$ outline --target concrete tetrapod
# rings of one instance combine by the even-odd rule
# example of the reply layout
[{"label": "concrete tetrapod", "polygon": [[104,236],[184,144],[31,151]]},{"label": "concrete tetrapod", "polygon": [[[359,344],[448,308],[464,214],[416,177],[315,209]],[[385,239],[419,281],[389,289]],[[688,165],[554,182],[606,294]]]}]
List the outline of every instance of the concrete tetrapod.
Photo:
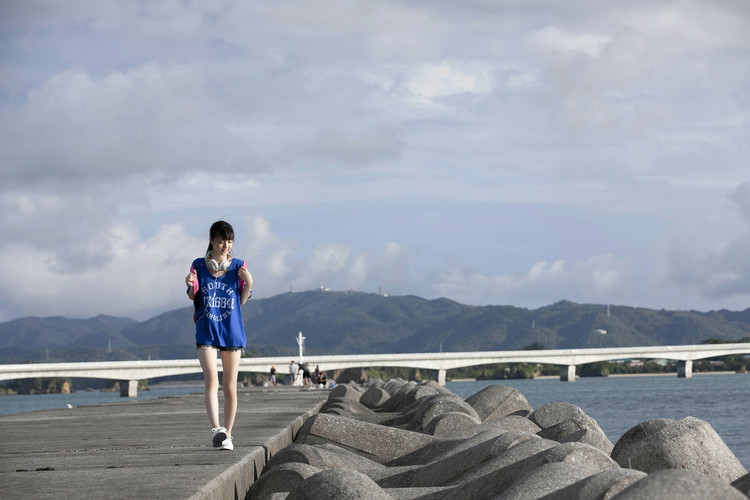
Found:
[{"label": "concrete tetrapod", "polygon": [[731,485],[748,496],[750,498],[750,472],[741,477],[731,483]]},{"label": "concrete tetrapod", "polygon": [[299,483],[320,471],[320,469],[304,463],[296,462],[290,462],[278,465],[274,467],[267,468],[257,481],[252,484],[248,492],[248,497],[257,500],[265,500],[270,498],[274,493],[287,492]]},{"label": "concrete tetrapod", "polygon": [[[535,411],[525,407],[520,395],[509,388],[495,387],[465,400],[428,385],[389,380],[354,391],[341,389],[321,408],[321,413],[305,421],[295,443],[275,455],[265,467],[269,477],[258,481],[258,490],[270,500],[309,498],[393,498],[399,500],[480,499],[505,498],[560,500],[574,498],[582,500],[676,498],[744,498],[750,478],[734,455],[706,422],[690,417],[681,420],[659,419],[645,422],[629,430],[613,448],[596,421],[575,405],[559,402],[548,403]],[[362,404],[362,397],[375,387],[370,404]]]},{"label": "concrete tetrapod", "polygon": [[659,419],[644,422],[630,429],[617,442],[612,452],[612,457],[623,467],[633,468],[648,473],[664,469],[686,469],[713,476],[729,483],[745,475],[747,471],[710,425],[705,421],[692,417],[687,417],[681,420]]},{"label": "concrete tetrapod", "polygon": [[681,469],[666,469],[650,473],[644,478],[636,482],[614,497],[614,500],[645,500],[649,499],[670,500],[703,500],[710,499],[733,500],[747,500],[746,496],[739,491],[720,479],[693,471]]},{"label": "concrete tetrapod", "polygon": [[525,397],[517,390],[504,385],[494,384],[485,388],[466,399],[466,402],[473,407],[482,421],[491,420],[508,416],[520,410],[525,410],[532,411],[533,409]]},{"label": "concrete tetrapod", "polygon": [[335,469],[322,471],[298,483],[291,490],[285,500],[393,500],[393,497],[386,492],[367,476],[357,471],[349,469]]},{"label": "concrete tetrapod", "polygon": [[298,437],[299,442],[303,444],[335,444],[358,453],[377,462],[382,463],[390,461],[430,444],[436,438],[428,435],[370,423],[334,415],[325,414],[321,413],[309,419],[300,430]]}]

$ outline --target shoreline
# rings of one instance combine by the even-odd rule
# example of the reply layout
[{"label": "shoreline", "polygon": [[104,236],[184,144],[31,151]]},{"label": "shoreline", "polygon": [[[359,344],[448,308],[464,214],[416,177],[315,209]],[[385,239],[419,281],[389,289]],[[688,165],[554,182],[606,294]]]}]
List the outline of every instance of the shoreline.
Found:
[{"label": "shoreline", "polygon": [[[657,373],[643,373],[621,374],[610,374],[606,376],[582,376],[576,375],[576,379],[587,379],[615,377],[636,377],[659,376],[667,376],[676,377],[678,372],[659,372]],[[559,375],[542,375],[527,379],[487,379],[465,378],[450,379],[446,382],[463,382],[490,381],[501,382],[507,380],[534,380],[559,379]],[[741,375],[745,375],[749,373],[742,373],[734,371],[721,371],[699,372],[692,372],[692,376],[719,375],[732,375],[736,374]]]}]

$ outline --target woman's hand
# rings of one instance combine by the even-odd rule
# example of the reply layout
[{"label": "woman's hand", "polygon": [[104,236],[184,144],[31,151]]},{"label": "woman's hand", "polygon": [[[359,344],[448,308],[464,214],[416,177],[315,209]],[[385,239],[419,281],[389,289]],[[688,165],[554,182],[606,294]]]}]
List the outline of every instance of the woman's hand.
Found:
[{"label": "woman's hand", "polygon": [[197,272],[193,269],[185,279],[186,286],[188,287],[187,294],[192,301],[195,297],[194,290],[194,285],[197,281]]}]

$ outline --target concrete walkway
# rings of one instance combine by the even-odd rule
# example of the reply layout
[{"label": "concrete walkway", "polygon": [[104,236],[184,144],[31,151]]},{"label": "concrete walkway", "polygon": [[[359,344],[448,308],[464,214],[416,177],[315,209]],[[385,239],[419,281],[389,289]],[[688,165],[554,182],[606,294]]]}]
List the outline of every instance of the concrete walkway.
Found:
[{"label": "concrete walkway", "polygon": [[101,405],[84,406],[66,410],[45,410],[28,413],[0,416],[0,497],[4,499],[71,498],[76,500],[110,498],[169,499],[229,499],[242,498],[271,456],[291,442],[306,418],[316,413],[328,395],[328,390],[302,391],[298,388],[282,387],[272,389],[255,387],[239,390],[239,409],[233,433],[235,447],[233,451],[220,451],[211,446],[211,435],[202,394]]}]

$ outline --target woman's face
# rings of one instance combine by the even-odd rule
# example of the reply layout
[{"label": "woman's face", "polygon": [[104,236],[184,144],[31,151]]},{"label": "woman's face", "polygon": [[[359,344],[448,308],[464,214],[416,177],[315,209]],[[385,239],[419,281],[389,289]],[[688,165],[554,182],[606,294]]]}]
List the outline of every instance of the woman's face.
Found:
[{"label": "woman's face", "polygon": [[230,253],[232,247],[233,241],[217,238],[215,239],[211,239],[212,250],[215,255],[220,255],[224,256]]}]

